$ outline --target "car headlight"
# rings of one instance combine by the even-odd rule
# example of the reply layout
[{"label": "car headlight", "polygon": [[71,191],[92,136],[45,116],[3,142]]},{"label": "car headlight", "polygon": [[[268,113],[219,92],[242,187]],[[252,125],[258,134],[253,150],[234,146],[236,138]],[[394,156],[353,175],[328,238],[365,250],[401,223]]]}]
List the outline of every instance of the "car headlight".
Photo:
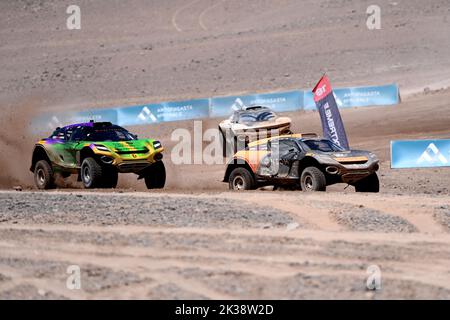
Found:
[{"label": "car headlight", "polygon": [[96,149],[100,150],[98,151],[103,151],[110,152],[110,150],[106,147],[102,145],[95,145]]},{"label": "car headlight", "polygon": [[379,161],[378,157],[373,153],[369,153],[369,156],[370,160],[375,161],[373,162],[378,161]]},{"label": "car headlight", "polygon": [[159,149],[163,146],[162,145],[160,141],[154,141],[153,144],[153,148],[155,149]]}]

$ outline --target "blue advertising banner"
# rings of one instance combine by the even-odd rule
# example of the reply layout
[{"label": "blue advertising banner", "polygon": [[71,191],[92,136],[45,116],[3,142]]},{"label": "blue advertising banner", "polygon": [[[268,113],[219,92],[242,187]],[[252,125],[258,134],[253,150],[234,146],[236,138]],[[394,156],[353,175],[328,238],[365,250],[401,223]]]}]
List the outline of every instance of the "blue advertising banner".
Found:
[{"label": "blue advertising banner", "polygon": [[418,168],[441,167],[445,167],[450,166],[450,139],[444,140],[413,140],[391,141],[391,168],[395,169],[408,168]]},{"label": "blue advertising banner", "polygon": [[79,123],[88,122],[91,120],[93,120],[97,122],[108,122],[117,123],[118,119],[118,115],[116,110],[114,109],[94,109],[96,110],[91,110],[76,112],[78,113],[73,114],[71,121],[71,123]]},{"label": "blue advertising banner", "polygon": [[[392,105],[400,103],[399,94],[399,90],[397,84],[391,84],[389,85],[361,87],[355,87],[334,89],[335,100],[339,108],[358,107],[382,105]],[[315,110],[315,104],[312,92],[305,91],[303,106],[305,110]]]},{"label": "blue advertising banner", "polygon": [[[278,112],[283,112],[301,110],[316,110],[313,93],[309,91],[293,90],[293,91],[219,97],[181,101],[157,103],[134,106],[114,107],[106,109],[99,109],[76,112],[71,111],[54,113],[49,113],[39,117],[33,121],[32,128],[35,132],[52,130],[57,127],[80,122],[85,122],[92,119],[96,121],[107,121],[121,125],[141,125],[165,122],[220,117],[227,117],[231,114],[234,105],[262,105],[267,106]],[[346,88],[334,90],[335,101],[339,108],[375,105],[387,105],[399,103],[398,86],[394,84],[382,86]]]},{"label": "blue advertising banner", "polygon": [[34,132],[42,132],[53,131],[57,127],[62,127],[71,124],[87,122],[94,120],[98,122],[107,122],[118,123],[117,109],[96,109],[94,110],[89,110],[76,112],[72,111],[64,112],[58,112],[54,114],[49,113],[41,116],[37,118],[32,121],[32,128]]},{"label": "blue advertising banner", "polygon": [[278,112],[282,112],[293,111],[302,109],[303,101],[303,91],[290,91],[288,92],[284,92],[248,95],[237,96],[217,97],[212,98],[211,101],[210,117],[225,117],[231,115],[234,105],[260,105],[267,106]]},{"label": "blue advertising banner", "polygon": [[138,125],[151,124],[163,122],[177,121],[207,118],[209,117],[209,99],[196,99],[198,100],[193,100],[173,102],[168,102],[156,104],[151,104],[129,107],[117,108],[118,118],[118,125],[124,126],[131,125]]},{"label": "blue advertising banner", "polygon": [[60,112],[53,114],[48,113],[34,120],[32,124],[32,128],[34,132],[43,132],[67,125],[75,123],[89,122],[90,120],[110,122],[123,126],[127,126],[151,124],[165,122],[207,118],[209,117],[209,99],[198,99],[193,100],[142,105],[127,107],[121,107],[106,109],[99,109],[76,112]]}]

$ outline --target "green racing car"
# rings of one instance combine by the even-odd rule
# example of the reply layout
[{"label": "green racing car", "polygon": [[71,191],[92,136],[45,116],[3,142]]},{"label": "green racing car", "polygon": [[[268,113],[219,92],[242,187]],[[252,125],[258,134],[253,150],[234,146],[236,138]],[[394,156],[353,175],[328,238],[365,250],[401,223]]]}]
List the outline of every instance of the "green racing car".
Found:
[{"label": "green racing car", "polygon": [[32,162],[30,170],[34,173],[34,179],[36,186],[40,189],[47,189],[54,188],[57,174],[67,179],[71,174],[78,174],[78,181],[82,181],[85,188],[115,188],[118,181],[118,173],[134,173],[138,175],[138,179],[144,179],[148,189],[160,189],[164,187],[166,178],[165,168],[162,159],[163,148],[160,141],[149,139],[140,139],[125,129],[109,122],[97,122],[91,121],[87,123],[75,124],[56,129],[50,137],[41,140],[35,145],[32,157]]}]

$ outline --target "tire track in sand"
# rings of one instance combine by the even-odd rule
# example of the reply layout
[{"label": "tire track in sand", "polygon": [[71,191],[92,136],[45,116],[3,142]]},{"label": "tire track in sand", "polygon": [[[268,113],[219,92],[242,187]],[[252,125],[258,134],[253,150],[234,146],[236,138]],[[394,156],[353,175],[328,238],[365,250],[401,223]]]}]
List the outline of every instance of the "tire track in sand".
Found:
[{"label": "tire track in sand", "polygon": [[193,0],[182,6],[177,9],[172,16],[172,17],[171,21],[174,28],[179,32],[183,32],[183,29],[178,25],[177,20],[179,14],[183,11],[192,6],[198,2],[203,1],[201,0]]}]

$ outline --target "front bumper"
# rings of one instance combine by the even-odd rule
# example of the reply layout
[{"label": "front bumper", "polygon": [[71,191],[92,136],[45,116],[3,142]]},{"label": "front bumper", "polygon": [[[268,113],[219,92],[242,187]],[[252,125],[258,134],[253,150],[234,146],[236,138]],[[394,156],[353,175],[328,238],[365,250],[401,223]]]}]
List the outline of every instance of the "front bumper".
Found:
[{"label": "front bumper", "polygon": [[151,163],[147,161],[124,161],[117,165],[117,167],[118,171],[122,173],[138,173],[143,170],[150,166],[153,163]]},{"label": "front bumper", "polygon": [[365,164],[352,164],[348,165],[338,164],[324,164],[325,170],[330,177],[335,177],[342,182],[349,184],[353,184],[362,179],[378,171],[379,167],[378,161],[374,162],[369,162]]},{"label": "front bumper", "polygon": [[162,153],[164,149],[160,147],[160,149],[150,151],[144,154],[130,152],[125,154],[120,154],[113,152],[109,152],[97,151],[96,154],[100,157],[100,161],[102,161],[105,165],[109,165],[117,168],[119,172],[124,173],[138,173],[158,161],[161,161],[163,157]]}]

